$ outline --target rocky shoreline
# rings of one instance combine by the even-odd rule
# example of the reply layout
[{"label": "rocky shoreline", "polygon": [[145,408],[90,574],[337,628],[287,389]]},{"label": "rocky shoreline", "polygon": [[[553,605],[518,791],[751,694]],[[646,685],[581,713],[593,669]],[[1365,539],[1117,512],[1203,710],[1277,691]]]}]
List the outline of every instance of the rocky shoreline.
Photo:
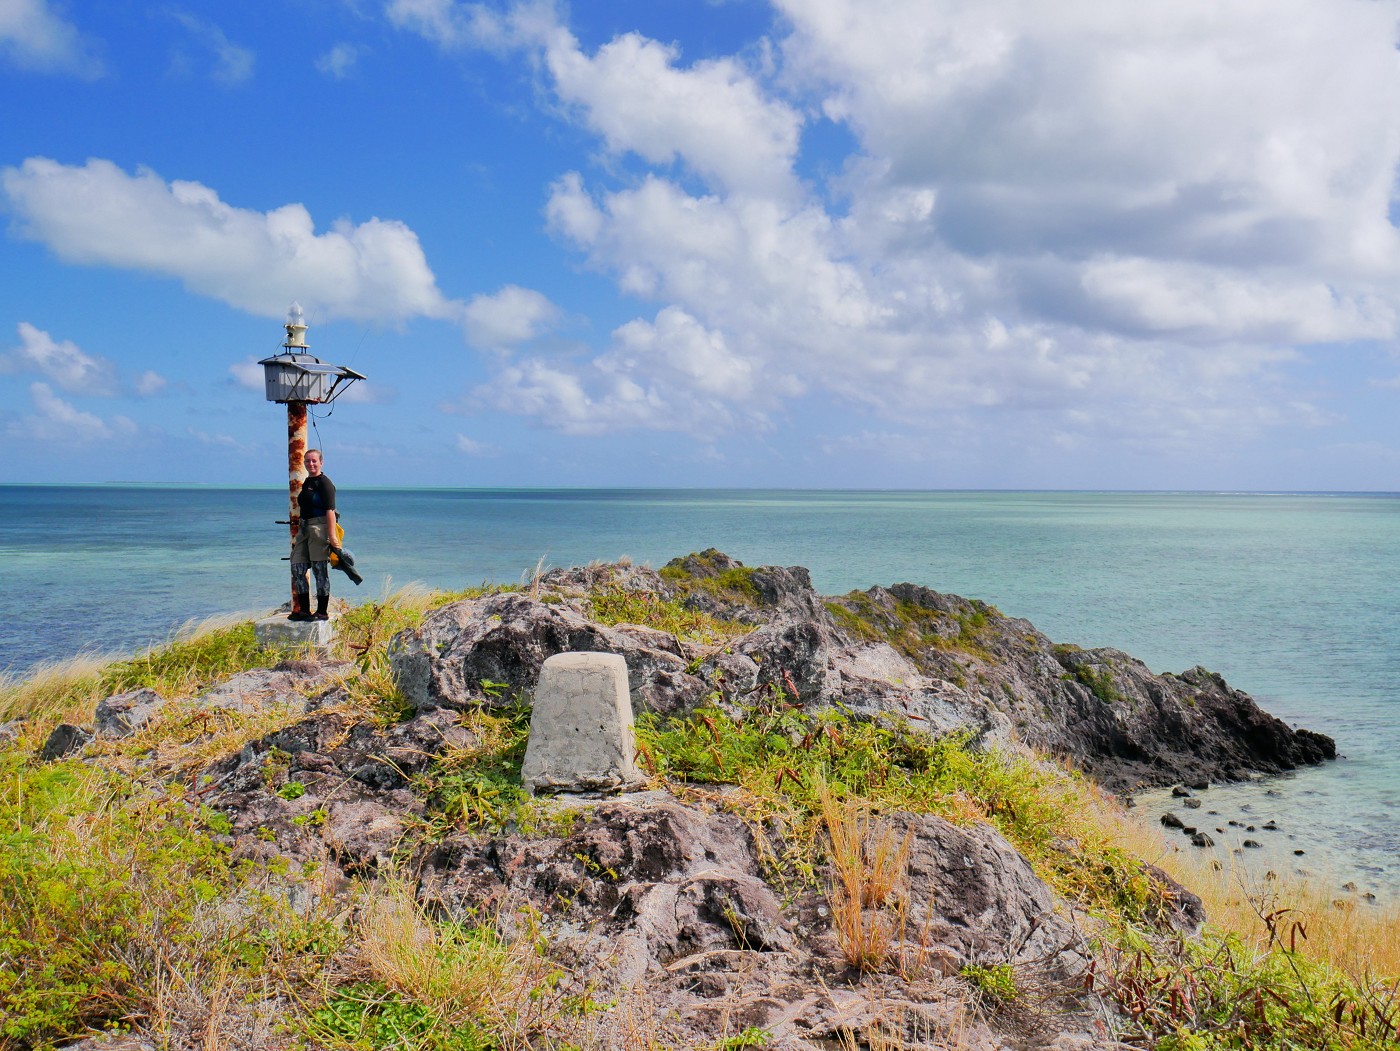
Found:
[{"label": "rocky shoreline", "polygon": [[[571,997],[622,989],[664,1024],[671,1046],[762,1046],[784,1050],[874,1045],[893,1026],[916,1048],[919,1033],[975,1049],[1110,1050],[1130,1015],[1097,973],[1095,902],[1129,902],[1135,921],[1189,937],[1204,920],[1199,900],[1153,866],[1047,831],[1019,810],[1018,794],[1042,777],[1094,805],[1095,793],[1041,758],[1059,758],[1113,793],[1270,775],[1335,757],[1331,739],[1287,726],[1205,669],[1161,676],[1119,651],[1056,645],[1032,626],[983,603],[904,584],[824,598],[801,567],[747,567],[711,549],[654,569],[622,563],[551,571],[524,587],[440,604],[386,646],[400,712],[370,719],[357,681],[364,664],[299,659],[234,675],[184,700],[145,687],[103,699],[91,724],[56,727],[39,750],[44,761],[112,762],[147,782],[192,791],[200,815],[233,859],[269,872],[316,872],[289,891],[287,901],[349,903],[385,878],[408,878],[414,909],[459,926],[491,915],[501,938],[537,938]],[[834,764],[863,725],[880,725],[881,778],[931,776],[936,748],[920,730],[951,741],[968,780],[931,812],[918,800],[879,813],[879,834],[902,858],[894,889],[854,910],[891,942],[882,966],[857,965],[837,920],[836,859],[813,846],[814,827],[834,830],[836,818],[763,816],[759,797],[720,776],[668,778],[657,755],[646,791],[521,802],[518,772],[490,742],[530,698],[545,658],[565,651],[605,651],[625,658],[634,711],[700,733],[696,762],[720,761],[721,731],[740,736],[765,719],[761,748],[826,748]],[[227,1048],[278,1047],[288,1002],[222,1007]],[[219,753],[200,727],[239,722],[272,726]],[[621,1016],[594,1020],[591,1039],[613,1047]],[[169,727],[185,727],[201,751],[175,757]],[[193,1015],[171,1047],[200,1047],[201,1022]],[[785,767],[765,791],[781,801],[782,782],[816,776]],[[986,798],[973,798],[977,778],[991,778]],[[858,859],[877,825],[856,836]],[[874,787],[852,782],[842,790],[858,796]],[[762,1045],[731,1042],[760,1031]]]}]

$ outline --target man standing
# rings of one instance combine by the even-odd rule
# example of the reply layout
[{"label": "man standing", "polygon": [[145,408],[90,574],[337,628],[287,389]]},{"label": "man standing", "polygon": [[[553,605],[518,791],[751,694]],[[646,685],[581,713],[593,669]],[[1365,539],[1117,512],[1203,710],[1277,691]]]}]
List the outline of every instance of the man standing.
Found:
[{"label": "man standing", "polygon": [[[298,601],[288,619],[293,621],[328,620],[329,584],[329,559],[331,551],[337,547],[335,485],[322,473],[323,459],[320,449],[307,449],[302,458],[307,476],[298,495],[299,529],[292,545],[291,560],[292,589]],[[315,578],[317,601],[315,613],[310,614],[308,569]]]}]

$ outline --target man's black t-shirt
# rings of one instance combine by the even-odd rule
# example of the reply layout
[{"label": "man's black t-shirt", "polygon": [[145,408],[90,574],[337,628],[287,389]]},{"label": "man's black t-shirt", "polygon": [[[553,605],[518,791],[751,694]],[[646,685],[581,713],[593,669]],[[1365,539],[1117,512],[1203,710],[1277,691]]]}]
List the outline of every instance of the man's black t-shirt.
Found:
[{"label": "man's black t-shirt", "polygon": [[324,517],[327,511],[336,509],[335,486],[324,474],[305,479],[298,495],[299,517],[303,520]]}]

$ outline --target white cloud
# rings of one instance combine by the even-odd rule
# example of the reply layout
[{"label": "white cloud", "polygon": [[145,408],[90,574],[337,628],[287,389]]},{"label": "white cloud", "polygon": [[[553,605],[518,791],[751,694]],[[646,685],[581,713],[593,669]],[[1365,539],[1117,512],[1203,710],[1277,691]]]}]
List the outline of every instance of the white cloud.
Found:
[{"label": "white cloud", "polygon": [[102,75],[102,62],[97,58],[95,47],[73,24],[57,15],[45,0],[0,0],[0,57],[21,69],[50,73],[67,73],[86,79],[94,79]]},{"label": "white cloud", "polygon": [[235,384],[244,389],[262,394],[266,393],[265,372],[264,368],[256,357],[251,356],[229,366],[227,370]]},{"label": "white cloud", "polygon": [[540,418],[547,426],[577,434],[599,434],[619,429],[644,428],[687,432],[702,438],[742,421],[747,427],[762,429],[769,424],[763,408],[773,403],[772,393],[785,387],[781,377],[759,377],[755,364],[731,352],[723,334],[705,329],[695,318],[676,307],[666,307],[652,323],[638,318],[616,329],[608,351],[581,364],[528,359],[503,368],[490,384],[475,391],[476,399],[499,409]]},{"label": "white cloud", "polygon": [[145,370],[135,380],[133,386],[136,394],[141,397],[153,397],[162,393],[169,386],[166,378],[152,370]]},{"label": "white cloud", "polygon": [[466,455],[474,457],[488,457],[496,455],[499,451],[498,447],[492,444],[477,441],[459,433],[456,436],[456,448]]},{"label": "white cloud", "polygon": [[560,102],[576,110],[584,124],[599,135],[613,154],[633,153],[651,164],[667,166],[680,161],[718,190],[788,196],[798,189],[792,170],[803,122],[801,113],[785,101],[768,95],[754,74],[737,58],[705,59],[683,67],[679,48],[633,33],[621,34],[588,55],[560,20],[559,6],[547,0],[511,4],[500,14],[478,4],[466,5],[446,0],[394,0],[385,9],[391,22],[449,49],[472,46],[503,52],[525,48],[542,62]]},{"label": "white cloud", "polygon": [[80,167],[36,157],[0,171],[0,180],[22,236],[41,242],[66,262],[143,270],[180,279],[186,288],[262,317],[282,317],[291,294],[323,320],[344,319],[373,322],[401,322],[418,316],[456,318],[461,306],[443,299],[414,232],[400,222],[375,218],[356,225],[343,218],[319,234],[305,206],[290,203],[266,213],[236,208],[222,201],[214,190],[193,181],[165,181],[148,168],[130,175],[109,161],[94,158]]},{"label": "white cloud", "polygon": [[252,452],[254,447],[242,442],[228,434],[206,432],[190,426],[186,428],[186,435],[197,443],[231,450],[242,453]]},{"label": "white cloud", "polygon": [[88,445],[100,441],[105,442],[132,438],[138,431],[137,425],[127,417],[119,415],[107,420],[78,409],[55,395],[51,387],[46,383],[36,382],[29,387],[35,414],[12,421],[8,427],[9,436],[26,440],[63,445]]},{"label": "white cloud", "polygon": [[613,39],[589,57],[567,30],[557,28],[548,33],[543,54],[560,100],[581,108],[585,122],[616,153],[632,152],[654,165],[669,165],[679,158],[717,189],[786,196],[796,188],[792,170],[802,123],[801,115],[783,101],[771,98],[735,59],[706,60],[680,69],[678,49],[631,33]]},{"label": "white cloud", "polygon": [[559,309],[540,292],[514,285],[506,285],[493,295],[476,295],[462,310],[467,339],[475,346],[486,349],[507,348],[533,339],[553,325],[559,318]]},{"label": "white cloud", "polygon": [[480,12],[451,0],[393,0],[385,6],[386,15],[392,24],[417,33],[445,48],[454,48],[477,42],[484,15]]},{"label": "white cloud", "polygon": [[318,71],[325,75],[337,80],[345,79],[353,73],[360,57],[360,49],[349,43],[342,42],[336,44],[328,51],[317,59],[315,65]]},{"label": "white cloud", "polygon": [[189,32],[193,38],[207,50],[213,59],[212,63],[198,62],[199,68],[207,68],[212,79],[231,86],[246,82],[253,74],[257,56],[252,51],[230,41],[220,27],[212,23],[183,12],[174,11],[170,15]]},{"label": "white cloud", "polygon": [[[631,152],[653,171],[592,189],[577,171],[557,178],[545,209],[549,228],[629,296],[658,304],[657,315],[619,327],[610,347],[588,362],[518,362],[505,377],[516,409],[566,431],[589,433],[624,427],[687,428],[707,410],[743,426],[764,426],[784,400],[815,394],[917,429],[995,428],[1028,446],[1116,443],[1198,449],[1270,429],[1335,423],[1288,370],[1309,345],[1394,337],[1400,322],[1400,241],[1388,215],[1400,152],[1400,110],[1373,104],[1400,90],[1395,5],[1349,0],[1250,0],[1224,8],[1210,0],[1073,0],[1053,8],[1027,0],[777,0],[790,26],[767,82],[724,60],[682,67],[677,49],[627,33],[587,55],[570,33],[536,14],[531,36],[508,9],[500,36],[541,56],[558,101],[612,153]],[[837,174],[805,196],[795,194],[802,99],[852,131],[859,148],[846,158],[807,156]],[[699,194],[668,170],[678,158],[706,181]]]},{"label": "white cloud", "polygon": [[21,344],[0,354],[0,373],[38,372],[67,393],[95,396],[111,396],[117,393],[119,386],[115,367],[112,362],[86,353],[70,341],[55,341],[51,335],[26,322],[21,322],[16,326]]}]

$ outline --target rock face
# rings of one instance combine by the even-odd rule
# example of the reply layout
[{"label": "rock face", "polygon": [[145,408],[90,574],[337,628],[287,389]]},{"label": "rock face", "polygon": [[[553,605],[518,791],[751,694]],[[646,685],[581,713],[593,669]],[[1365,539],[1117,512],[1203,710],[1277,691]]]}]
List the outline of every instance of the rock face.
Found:
[{"label": "rock face", "polygon": [[[1197,667],[1178,675],[1158,675],[1122,651],[1054,644],[1026,620],[1005,617],[992,606],[905,583],[823,599],[802,567],[747,567],[714,550],[675,560],[659,573],[629,565],[555,571],[542,579],[543,598],[505,593],[447,605],[395,641],[393,663],[400,689],[419,710],[493,705],[529,695],[546,657],[569,650],[618,653],[626,661],[633,709],[675,716],[705,703],[739,704],[757,688],[780,689],[811,709],[839,704],[860,715],[894,714],[935,733],[966,731],[981,743],[1011,746],[1018,742],[1070,759],[1106,786],[1120,791],[1181,781],[1195,783],[1275,773],[1336,757],[1332,739],[1306,730],[1293,730],[1213,673]],[[698,644],[646,626],[599,623],[581,595],[600,583],[637,599],[671,602],[746,628],[726,645]]]},{"label": "rock face", "polygon": [[544,660],[533,702],[528,743],[520,774],[527,792],[613,790],[640,785],[644,779],[634,762],[636,748],[626,663],[620,655],[603,653],[562,653]]},{"label": "rock face", "polygon": [[[877,987],[835,996],[822,991],[851,977],[821,898],[809,889],[789,904],[765,879],[751,830],[735,815],[681,802],[665,792],[645,792],[583,805],[569,834],[544,838],[458,836],[431,848],[416,861],[422,900],[449,916],[466,917],[483,901],[525,901],[544,918],[552,949],[594,975],[604,989],[644,983],[655,1015],[674,1018],[699,1047],[715,1019],[707,1017],[714,994],[742,985],[749,1011],[743,1024],[768,1029],[777,1048],[818,1048],[883,1000]],[[911,964],[931,986],[922,1010],[937,1012],[940,979],[968,965],[1013,965],[1022,977],[1061,989],[1081,988],[1089,948],[1052,893],[1011,846],[987,825],[961,829],[931,815],[901,815],[895,827],[910,843],[902,933],[895,932],[894,951],[908,950]]]}]

